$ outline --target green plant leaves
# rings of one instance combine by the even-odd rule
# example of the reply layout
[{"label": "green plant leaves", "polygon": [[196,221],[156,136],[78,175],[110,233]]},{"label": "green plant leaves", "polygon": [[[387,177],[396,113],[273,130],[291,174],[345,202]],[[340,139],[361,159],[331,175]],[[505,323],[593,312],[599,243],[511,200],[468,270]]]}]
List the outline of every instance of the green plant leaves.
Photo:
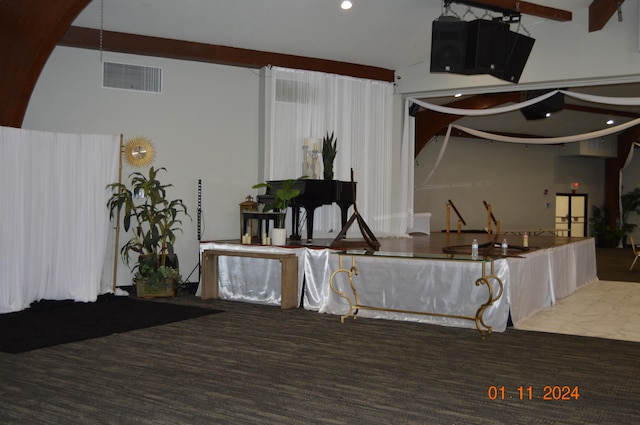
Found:
[{"label": "green plant leaves", "polygon": [[[166,200],[166,189],[173,185],[163,184],[156,178],[160,171],[167,171],[164,167],[157,169],[151,166],[147,176],[139,172],[130,173],[130,185],[115,183],[106,186],[114,192],[107,204],[112,219],[117,212],[122,213],[122,220],[125,231],[132,229],[133,236],[121,249],[121,256],[128,266],[132,258],[132,253],[155,260],[154,270],[165,265],[167,255],[173,255],[177,231],[182,232],[180,216],[184,215],[190,217],[184,204],[181,199]],[[149,263],[142,267],[138,261],[131,269],[140,273],[149,268]],[[134,193],[144,193],[144,199],[134,198]]]}]

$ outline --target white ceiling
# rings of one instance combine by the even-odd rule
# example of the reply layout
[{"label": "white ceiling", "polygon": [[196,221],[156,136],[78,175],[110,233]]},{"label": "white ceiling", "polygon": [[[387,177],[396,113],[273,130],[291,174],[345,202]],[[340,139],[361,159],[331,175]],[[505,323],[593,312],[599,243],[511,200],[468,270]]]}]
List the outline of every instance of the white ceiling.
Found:
[{"label": "white ceiling", "polygon": [[[443,13],[443,2],[439,0],[352,0],[353,8],[345,11],[339,7],[341,0],[94,0],[77,18],[73,25],[98,29],[102,26],[103,30],[159,37],[361,64],[395,70],[429,60],[432,21]],[[570,111],[562,111],[553,118],[555,122],[526,122],[519,113],[514,113],[508,120],[504,117],[468,118],[459,123],[490,131],[547,136],[578,134],[602,128],[607,115],[598,116]],[[529,0],[533,3],[558,8],[576,13],[588,7],[592,0]],[[614,87],[583,89],[587,93],[615,96]],[[530,16],[522,16],[523,26],[532,25],[543,19]],[[454,4],[451,10],[461,16],[469,9],[465,6]],[[640,96],[640,90],[625,88],[624,96]],[[480,18],[485,12],[474,8],[473,16]],[[435,103],[443,103],[445,99],[437,99]],[[632,118],[618,119],[621,123]]]},{"label": "white ceiling", "polygon": [[[183,40],[354,63],[395,70],[427,60],[430,52],[431,22],[443,13],[443,2],[439,0],[352,0],[353,7],[345,12],[340,7],[341,0],[104,0],[93,0],[77,18],[73,25],[91,28],[100,28],[101,16],[104,30]],[[592,0],[531,0],[530,2],[576,12],[589,6]],[[461,15],[468,11],[466,6],[453,4],[451,10]],[[522,19],[525,25],[542,19],[528,16]],[[476,16],[481,17],[484,11],[475,9]]]}]

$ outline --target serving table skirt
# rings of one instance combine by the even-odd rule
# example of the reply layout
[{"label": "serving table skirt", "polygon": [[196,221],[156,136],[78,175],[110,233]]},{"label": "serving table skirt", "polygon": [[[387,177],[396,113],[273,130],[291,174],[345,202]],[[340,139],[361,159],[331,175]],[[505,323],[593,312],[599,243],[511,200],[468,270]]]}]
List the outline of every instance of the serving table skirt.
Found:
[{"label": "serving table skirt", "polygon": [[[402,258],[369,258],[359,255],[356,261],[359,273],[353,280],[363,303],[391,309],[434,311],[446,314],[473,314],[480,304],[486,300],[488,293],[485,285],[475,285],[475,281],[482,276],[482,263],[427,259],[421,260]],[[594,240],[590,238],[560,246],[528,252],[520,258],[502,258],[494,261],[494,272],[504,283],[504,293],[484,314],[485,321],[496,332],[505,331],[510,314],[513,323],[517,324],[541,309],[553,305],[557,300],[570,295],[578,288],[597,279]],[[337,251],[325,248],[293,247],[289,248],[212,242],[201,242],[200,253],[207,249],[250,250],[268,250],[272,252],[295,252],[298,257],[298,287],[301,306],[308,310],[337,315],[344,315],[349,307],[347,302],[332,291],[329,284],[330,276],[340,266]],[[281,282],[280,266],[276,260],[230,257],[220,257],[220,299],[275,305],[279,305]],[[451,326],[474,328],[474,324],[466,320],[390,312],[363,311],[358,315],[387,319],[423,322]],[[337,275],[337,285],[348,285],[348,281]]]}]

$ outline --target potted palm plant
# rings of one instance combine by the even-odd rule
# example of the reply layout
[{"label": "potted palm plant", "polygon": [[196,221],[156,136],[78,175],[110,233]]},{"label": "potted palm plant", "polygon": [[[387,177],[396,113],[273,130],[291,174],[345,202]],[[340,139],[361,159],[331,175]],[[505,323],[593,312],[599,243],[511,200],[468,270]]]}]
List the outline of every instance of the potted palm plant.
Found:
[{"label": "potted palm plant", "polygon": [[107,204],[112,219],[116,213],[122,213],[124,231],[132,230],[133,235],[120,250],[123,259],[135,274],[136,289],[138,296],[144,297],[163,296],[173,296],[182,283],[177,256],[173,250],[177,232],[181,230],[181,216],[189,217],[186,206],[180,199],[168,200],[166,191],[172,184],[162,184],[157,177],[158,172],[167,170],[163,168],[155,169],[151,167],[147,176],[138,172],[131,173],[129,186],[119,182],[106,186],[114,192]]},{"label": "potted palm plant", "polygon": [[626,246],[627,235],[633,232],[637,228],[637,224],[629,222],[629,216],[631,213],[640,214],[640,188],[636,187],[631,191],[624,193],[621,197],[621,208],[622,212],[621,217],[620,230],[622,234],[622,246]]},{"label": "potted palm plant", "polygon": [[[278,214],[273,231],[273,245],[284,245],[286,242],[286,231],[285,226],[287,209],[291,201],[300,194],[300,190],[293,187],[299,179],[290,179],[283,181],[281,187],[274,190],[272,184],[266,182],[257,184],[251,187],[254,189],[269,188],[274,192],[274,201],[264,206],[264,211],[274,211]],[[304,175],[299,178],[306,178]]]}]

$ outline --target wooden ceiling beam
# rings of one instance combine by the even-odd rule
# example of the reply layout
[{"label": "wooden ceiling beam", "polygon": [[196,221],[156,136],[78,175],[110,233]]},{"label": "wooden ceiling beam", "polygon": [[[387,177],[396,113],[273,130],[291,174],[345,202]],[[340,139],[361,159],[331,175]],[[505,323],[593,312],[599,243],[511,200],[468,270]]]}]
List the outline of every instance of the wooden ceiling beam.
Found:
[{"label": "wooden ceiling beam", "polygon": [[609,115],[613,117],[625,117],[635,119],[640,118],[640,114],[634,112],[611,109],[612,108],[592,107],[588,106],[571,104],[565,102],[563,109],[570,110],[581,112],[597,114],[602,115]]},{"label": "wooden ceiling beam", "polygon": [[[382,68],[357,64],[268,52],[223,46],[117,32],[103,31],[102,38],[102,48],[107,51],[169,58],[173,59],[204,62],[252,68],[261,68],[269,65],[323,72],[381,81],[394,82],[394,71]],[[57,44],[77,48],[100,49],[100,30],[71,26]]]},{"label": "wooden ceiling beam", "polygon": [[[425,109],[420,109],[416,115],[415,128],[415,156],[417,157],[420,152],[434,136],[443,128],[463,117],[461,116],[441,113]],[[510,92],[508,93],[501,93],[477,95],[455,101],[445,105],[452,108],[469,109],[485,109],[512,102],[521,102],[521,92]]]},{"label": "wooden ceiling beam", "polygon": [[589,7],[589,32],[593,32],[601,30],[616,12],[618,7],[618,3],[621,5],[625,0],[593,0]]},{"label": "wooden ceiling beam", "polygon": [[558,21],[565,22],[572,20],[572,12],[564,10],[519,0],[473,0],[469,1],[459,0],[453,0],[451,2],[465,4],[475,7],[491,9],[498,9],[512,11],[517,11],[524,14]]},{"label": "wooden ceiling beam", "polygon": [[53,1],[27,0],[0,0],[0,76],[0,126],[21,127],[32,92],[43,68],[58,40],[81,11],[86,7],[90,0],[63,0]]}]

